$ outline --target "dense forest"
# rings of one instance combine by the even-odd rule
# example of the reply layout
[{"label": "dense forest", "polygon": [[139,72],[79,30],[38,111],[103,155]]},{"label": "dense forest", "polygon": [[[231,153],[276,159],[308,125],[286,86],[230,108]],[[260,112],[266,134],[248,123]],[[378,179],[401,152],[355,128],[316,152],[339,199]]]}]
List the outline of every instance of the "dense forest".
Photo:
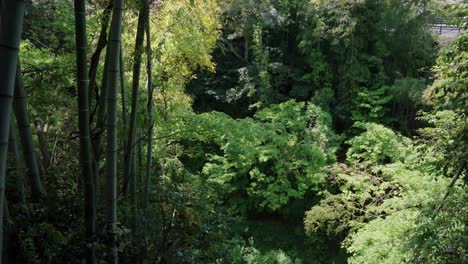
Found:
[{"label": "dense forest", "polygon": [[360,264],[440,263],[467,263],[468,194],[467,190],[468,118],[468,1],[415,0],[0,0],[0,263],[204,263],[265,264],[351,263]]}]

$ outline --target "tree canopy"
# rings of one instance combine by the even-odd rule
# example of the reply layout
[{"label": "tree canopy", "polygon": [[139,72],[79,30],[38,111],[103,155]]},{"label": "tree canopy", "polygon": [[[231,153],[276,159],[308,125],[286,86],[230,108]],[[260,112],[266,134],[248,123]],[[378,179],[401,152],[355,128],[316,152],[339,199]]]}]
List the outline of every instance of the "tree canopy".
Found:
[{"label": "tree canopy", "polygon": [[47,0],[0,1],[0,263],[214,263],[279,264],[320,263],[466,263],[467,184],[468,106],[468,4],[463,1],[415,0]]}]

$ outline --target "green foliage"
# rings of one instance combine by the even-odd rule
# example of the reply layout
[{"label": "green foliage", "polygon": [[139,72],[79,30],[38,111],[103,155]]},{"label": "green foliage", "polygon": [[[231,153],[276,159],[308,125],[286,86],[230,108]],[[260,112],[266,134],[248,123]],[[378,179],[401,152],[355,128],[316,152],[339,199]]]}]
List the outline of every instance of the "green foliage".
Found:
[{"label": "green foliage", "polygon": [[422,79],[408,78],[404,78],[395,80],[394,84],[389,88],[389,93],[392,97],[391,104],[392,104],[391,113],[392,120],[397,126],[400,130],[411,129],[417,126],[415,119],[417,112],[423,104],[422,92],[426,89],[426,81]]},{"label": "green foliage", "polygon": [[460,1],[460,3],[445,3],[444,10],[444,16],[448,19],[450,24],[458,26],[465,29],[468,27],[467,14],[468,16],[468,3],[465,2],[467,1]]},{"label": "green foliage", "polygon": [[[458,261],[463,254],[463,249],[459,247],[464,238],[463,229],[464,212],[454,213],[456,202],[446,201],[447,213],[436,211],[449,183],[449,179],[436,177],[431,169],[432,158],[426,156],[432,154],[425,149],[413,145],[409,139],[397,135],[392,131],[380,125],[371,124],[357,124],[362,128],[366,128],[365,132],[347,142],[352,146],[348,151],[347,160],[353,167],[338,164],[328,169],[328,189],[322,192],[323,198],[306,213],[304,221],[306,232],[310,235],[324,233],[330,238],[335,237],[343,241],[342,245],[351,255],[348,263],[405,263],[416,261],[416,263],[441,263],[448,259]],[[451,213],[450,228],[447,228],[447,217]],[[454,200],[461,202],[460,194]],[[453,249],[454,254],[446,253]]]},{"label": "green foliage", "polygon": [[467,97],[465,88],[468,83],[468,34],[462,34],[460,37],[445,49],[437,60],[437,64],[434,68],[436,72],[436,79],[433,85],[427,91],[425,95],[428,102],[433,104],[436,109],[453,109],[458,111],[462,114],[466,115],[467,107]]},{"label": "green foliage", "polygon": [[72,2],[56,0],[36,0],[27,5],[27,9],[24,26],[24,37],[37,48],[46,48],[56,53],[71,52],[75,46],[74,37],[74,23],[73,6]]},{"label": "green foliage", "polygon": [[[406,246],[412,237],[407,233],[416,234],[416,220],[420,213],[417,208],[424,207],[433,210],[432,202],[440,198],[449,181],[445,180],[435,180],[433,176],[409,168],[398,161],[397,163],[370,167],[371,173],[349,168],[343,165],[331,169],[329,179],[331,186],[330,191],[325,193],[320,203],[307,212],[304,222],[306,230],[310,235],[324,231],[329,237],[337,236],[344,240],[343,245],[351,255],[349,263],[406,263],[413,254]],[[436,245],[444,247],[447,245],[444,241],[438,241]]]},{"label": "green foliage", "polygon": [[[466,236],[464,223],[466,222],[466,211],[462,205],[466,199],[466,194],[461,190],[446,202],[447,209],[439,212],[433,209],[439,202],[423,203],[422,211],[409,206],[415,204],[409,204],[384,218],[378,218],[370,222],[348,239],[347,249],[354,255],[349,259],[350,263],[423,263],[464,263],[466,258],[464,245],[466,241]],[[426,191],[420,188],[416,193],[412,188],[413,194],[420,195],[425,192],[429,195],[426,199],[433,196],[434,190]],[[404,200],[411,201],[410,196],[404,198],[393,198],[393,200]],[[426,184],[426,187],[434,186]]]},{"label": "green foliage", "polygon": [[298,48],[299,36],[304,16],[302,9],[307,4],[307,0],[279,1],[264,0],[258,1],[233,1],[225,0],[223,8],[223,30],[217,49],[214,54],[214,59],[217,64],[217,70],[214,74],[204,73],[189,86],[189,90],[196,98],[195,109],[209,110],[214,109],[228,113],[233,116],[241,117],[250,116],[255,111],[272,104],[284,102],[291,99],[306,101],[312,97],[315,91],[323,87],[330,87],[330,72],[321,53],[313,51],[314,55],[305,54]]},{"label": "green foliage", "polygon": [[225,263],[242,264],[300,264],[303,262],[299,259],[294,259],[290,257],[281,250],[273,250],[263,253],[253,246],[253,240],[251,239],[248,244],[246,243],[238,242],[231,248],[230,254]]},{"label": "green foliage", "polygon": [[[441,203],[438,201],[425,206],[415,221],[416,227],[409,231],[410,239],[407,244],[407,251],[412,252],[411,256],[409,260],[414,263],[464,263],[467,261],[466,248],[466,242],[468,238],[466,231],[466,225],[468,212],[465,204],[468,198],[466,188],[458,188],[447,199]],[[435,211],[434,208],[441,208]]]},{"label": "green foliage", "polygon": [[74,55],[69,53],[60,53],[56,54],[50,49],[41,47],[37,48],[30,42],[26,40],[21,43],[20,52],[21,54],[20,59],[24,74],[23,78],[28,96],[28,102],[30,106],[29,112],[32,117],[31,119],[37,118],[53,124],[61,122],[66,118],[66,114],[70,109],[75,110],[72,106],[76,104],[76,100],[72,97],[76,95],[75,78],[73,70],[74,64]]},{"label": "green foliage", "polygon": [[403,161],[408,155],[408,147],[412,144],[409,139],[397,134],[390,129],[378,124],[372,123],[356,123],[355,127],[366,130],[362,134],[350,139],[347,143],[350,147],[347,152],[347,161],[352,164],[358,162],[368,163],[374,165],[392,163],[399,161]]},{"label": "green foliage", "polygon": [[29,203],[12,207],[10,212],[15,216],[14,222],[18,237],[15,247],[16,253],[13,259],[20,263],[43,263],[44,260],[54,263],[68,262],[71,263],[79,263],[80,256],[83,244],[85,243],[80,236],[82,221],[76,219],[81,219],[81,210],[78,198],[83,198],[77,191],[77,186],[73,181],[72,174],[78,175],[78,168],[77,164],[69,163],[70,168],[77,168],[68,171],[68,173],[60,174],[56,172],[61,170],[56,165],[50,168],[51,173],[48,179],[45,188],[58,191],[47,192],[43,204],[37,204]]},{"label": "green foliage", "polygon": [[374,90],[369,90],[363,86],[355,99],[355,109],[351,111],[352,115],[352,119],[356,122],[379,122],[384,124],[388,124],[390,122],[385,118],[388,111],[386,104],[392,99],[392,95],[388,95],[389,86],[383,86]]},{"label": "green foliage", "polygon": [[158,80],[163,88],[171,89],[183,89],[187,81],[192,78],[193,71],[199,68],[207,69],[213,71],[214,67],[210,53],[211,53],[217,40],[219,32],[219,8],[216,2],[211,0],[205,1],[174,0],[172,1],[165,1],[159,11],[155,25],[150,26],[159,31],[152,34],[155,38],[151,41],[157,49],[155,50],[156,60],[154,66],[156,80]]},{"label": "green foliage", "polygon": [[[419,170],[439,175],[444,174],[451,177],[454,186],[447,190],[449,179],[442,176],[437,177],[438,181],[443,181],[443,190],[433,190],[428,203],[424,205],[411,220],[411,228],[399,239],[400,251],[405,257],[405,261],[417,263],[466,263],[466,247],[462,246],[466,243],[466,232],[465,228],[466,218],[466,191],[460,182],[456,182],[457,177],[466,181],[466,117],[466,94],[461,87],[466,86],[465,66],[467,61],[466,50],[467,35],[463,35],[442,52],[435,67],[436,75],[436,81],[424,92],[424,98],[433,108],[421,117],[430,125],[419,130],[428,141],[420,147],[421,154],[419,159],[422,165]],[[440,199],[442,193],[446,194],[446,198]],[[428,185],[427,189],[432,190]]]},{"label": "green foliage", "polygon": [[403,247],[402,239],[404,239],[406,234],[414,225],[414,221],[417,215],[417,210],[407,210],[395,213],[385,218],[378,218],[372,221],[364,227],[357,233],[351,237],[352,243],[351,245],[347,247],[348,251],[353,254],[348,263],[363,263],[363,262],[371,264],[384,263],[392,263],[396,264],[403,263],[408,263],[405,261],[409,258],[409,254],[404,252]]},{"label": "green foliage", "polygon": [[[411,237],[407,234],[416,227],[415,221],[421,211],[417,208],[425,207],[432,208],[431,203],[440,198],[448,183],[446,179],[441,179],[435,180],[433,175],[427,175],[420,172],[408,169],[402,164],[397,164],[388,165],[382,171],[385,177],[393,177],[393,181],[392,186],[397,187],[398,191],[395,196],[389,196],[379,205],[368,209],[375,214],[376,218],[365,225],[355,233],[350,235],[345,242],[345,246],[352,255],[350,259],[350,263],[362,263],[363,259],[370,263],[407,263],[410,256],[414,253],[406,251],[406,245]],[[439,242],[443,245],[443,241]]]},{"label": "green foliage", "polygon": [[392,96],[392,100],[407,107],[420,105],[423,101],[422,97],[422,93],[426,87],[425,81],[420,79],[410,78],[399,79],[395,80],[394,84],[389,89]]},{"label": "green foliage", "polygon": [[445,172],[457,169],[461,164],[467,160],[468,156],[466,149],[468,142],[468,126],[467,117],[468,101],[466,89],[468,85],[468,34],[463,34],[443,51],[438,59],[435,67],[436,79],[433,84],[424,93],[424,97],[427,103],[433,107],[431,111],[424,114],[421,119],[427,122],[430,125],[420,130],[425,137],[429,138],[433,141],[429,146],[436,149],[439,155],[438,161],[442,168],[446,168]]},{"label": "green foliage", "polygon": [[[464,34],[442,52],[435,68],[435,82],[422,94],[435,53],[429,25],[435,1],[357,0],[286,0],[170,0],[152,2],[150,11],[153,49],[153,64],[155,126],[153,135],[139,134],[138,142],[145,142],[147,136],[154,137],[153,163],[148,210],[135,209],[119,188],[117,233],[120,262],[139,263],[146,256],[149,263],[337,263],[349,253],[349,263],[466,263],[466,192],[463,185],[466,179],[468,37]],[[86,247],[95,246],[99,261],[105,257],[106,232],[104,218],[104,192],[101,172],[97,176],[97,240],[83,240],[82,184],[78,176],[78,150],[72,9],[70,1],[36,0],[29,5],[20,56],[32,119],[40,118],[47,129],[47,146],[51,153],[51,166],[43,173],[47,192],[41,204],[19,203],[15,177],[8,178],[6,194],[16,235],[10,246],[15,263],[82,263]],[[127,97],[131,70],[138,1],[126,1],[122,44]],[[94,50],[105,0],[91,2],[87,10],[90,51]],[[408,135],[420,126],[414,119],[421,107],[426,111],[420,119],[429,126],[419,130],[419,138],[413,141],[384,126],[392,126]],[[146,96],[138,96],[137,124],[139,131],[147,128]],[[146,145],[141,144],[136,175],[142,175]],[[123,143],[118,142],[119,165],[123,162]],[[460,170],[458,182],[448,189],[451,178]],[[143,189],[141,179],[137,178],[139,200]],[[331,127],[346,132],[338,138]],[[145,87],[146,77],[143,73],[139,87]],[[138,229],[129,228],[136,217]],[[102,76],[102,55],[97,78]],[[106,160],[98,160],[98,172]],[[119,128],[119,139],[127,132]],[[461,14],[467,13],[461,9],[451,11]]]},{"label": "green foliage", "polygon": [[189,126],[195,129],[186,140],[197,143],[215,143],[217,151],[206,154],[206,162],[202,171],[210,181],[218,183],[227,193],[240,194],[247,198],[247,203],[238,201],[237,205],[251,209],[267,208],[271,210],[276,210],[284,206],[293,198],[301,198],[309,190],[316,190],[324,178],[320,168],[328,162],[333,161],[333,134],[329,127],[330,117],[319,108],[313,105],[290,101],[260,111],[253,119],[248,118],[239,120],[235,120],[223,114],[217,113],[211,113],[193,116],[189,120]]},{"label": "green foliage", "polygon": [[320,202],[305,214],[304,223],[306,231],[309,235],[324,233],[330,238],[336,237],[341,238],[348,232],[352,231],[366,221],[372,217],[365,213],[368,205],[379,203],[389,189],[389,184],[383,184],[383,180],[373,174],[357,170],[342,164],[337,164],[328,169],[328,178],[330,190],[322,193],[323,197]]},{"label": "green foliage", "polygon": [[270,74],[268,70],[269,60],[269,54],[263,46],[263,39],[262,29],[259,25],[253,28],[253,44],[252,48],[258,70],[259,80],[259,86],[258,90],[259,96],[258,95],[260,105],[259,106],[261,109],[262,105],[267,105],[271,99],[271,95],[268,94],[271,89],[270,78],[271,80]]},{"label": "green foliage", "polygon": [[58,231],[54,226],[46,222],[43,222],[33,226],[27,233],[21,234],[22,246],[21,250],[25,259],[23,259],[29,263],[42,263],[43,260],[51,261],[52,259],[56,259],[60,257],[60,248],[66,247],[66,244],[70,242],[66,237],[66,233]]},{"label": "green foliage", "polygon": [[[216,1],[171,0],[159,3],[157,8],[152,8],[150,14],[151,41],[153,50],[151,59],[153,64],[153,87],[155,87],[154,97],[156,110],[165,118],[172,113],[178,111],[190,111],[192,99],[185,92],[185,87],[190,80],[196,78],[195,71],[201,69],[211,72],[215,70],[215,64],[212,60],[211,54],[217,42],[220,24],[219,7]],[[129,81],[131,74],[133,53],[127,52],[135,49],[134,44],[137,25],[137,12],[129,12],[125,19],[122,37],[125,72],[125,76]],[[138,103],[139,111],[143,114],[146,110],[146,103]],[[141,77],[140,87],[145,87],[147,78]],[[144,119],[145,115],[138,114],[138,118]],[[143,53],[143,62],[148,58]],[[126,87],[131,87],[127,83]]]},{"label": "green foliage", "polygon": [[[335,261],[340,264],[340,258],[343,259],[344,250],[340,250],[339,244],[333,240],[329,240],[326,236],[321,236],[317,235],[311,236],[307,236],[302,225],[302,215],[298,217],[289,215],[281,216],[277,214],[269,215],[264,214],[251,217],[245,221],[239,223],[241,229],[235,232],[236,235],[240,235],[245,238],[249,238],[249,242],[253,239],[253,246],[262,253],[265,254],[279,249],[292,259],[302,260],[305,263],[329,263]],[[293,210],[297,210],[303,212],[307,206],[299,207],[295,206]],[[295,205],[290,205],[289,208],[291,208]]]},{"label": "green foliage", "polygon": [[[390,104],[392,94],[389,87],[396,80],[424,76],[436,57],[429,25],[434,7],[433,1],[418,0],[402,3],[390,0],[330,1],[310,1],[302,0],[280,1],[263,0],[259,1],[225,1],[223,6],[223,31],[213,60],[218,64],[216,73],[204,73],[189,85],[189,92],[195,96],[194,107],[196,111],[221,111],[235,117],[253,116],[255,112],[270,104],[280,103],[292,99],[308,101],[322,89],[333,89],[333,103],[331,109],[337,130],[342,131],[352,126],[352,121],[376,122],[389,125],[396,121],[402,131],[407,131],[407,127],[414,128],[414,117],[420,105],[412,105],[411,112],[398,115],[389,115],[389,109],[397,106]],[[400,108],[397,114],[406,111]]]},{"label": "green foliage", "polygon": [[314,104],[318,106],[327,112],[329,112],[331,104],[333,101],[334,97],[334,93],[332,89],[330,88],[323,88],[321,89],[316,91],[315,95],[314,96],[311,101]]},{"label": "green foliage", "polygon": [[[351,254],[350,263],[462,263],[466,261],[465,252],[466,234],[465,229],[466,213],[462,204],[466,201],[466,191],[456,182],[440,175],[440,171],[451,176],[464,178],[466,173],[464,149],[466,124],[466,102],[460,89],[464,84],[464,74],[460,70],[466,62],[463,35],[441,54],[436,67],[437,78],[433,85],[425,92],[425,98],[435,107],[421,118],[432,125],[421,129],[422,135],[432,140],[409,149],[402,164],[397,163],[386,165],[382,172],[387,177],[392,175],[399,189],[398,195],[386,198],[382,203],[374,208],[369,208],[371,212],[378,212],[377,217],[364,225],[346,238],[344,245]],[[454,187],[447,189],[451,180],[455,183]]]},{"label": "green foliage", "polygon": [[391,122],[382,118],[389,107],[388,85],[402,76],[407,77],[416,77],[421,69],[430,67],[435,54],[432,44],[431,33],[427,24],[430,19],[430,12],[432,3],[425,1],[411,1],[404,4],[397,1],[388,1],[384,0],[374,1],[365,0],[355,1],[345,1],[339,0],[327,1],[317,0],[311,2],[307,7],[306,21],[301,39],[301,45],[309,55],[318,50],[325,55],[325,60],[331,70],[332,81],[335,94],[335,98],[338,103],[333,112],[339,123],[346,127],[351,126],[350,113],[353,120],[376,122],[387,124]]},{"label": "green foliage", "polygon": [[[131,231],[128,224],[134,216],[131,204],[126,197],[121,197],[118,202],[118,213],[120,222],[118,226],[119,234],[119,256],[123,262],[138,262],[144,254],[145,246],[148,250],[148,258],[167,263],[214,263],[226,256],[229,249],[224,246],[224,242],[230,238],[230,228],[239,221],[230,209],[222,206],[222,190],[218,185],[208,181],[203,177],[188,170],[189,167],[182,163],[184,153],[182,146],[177,143],[171,132],[163,136],[155,137],[156,141],[154,155],[155,167],[152,172],[149,200],[149,207],[147,213],[139,207],[136,212],[139,228]],[[158,127],[158,131],[165,133],[168,131],[160,130],[161,122]],[[164,125],[169,125],[165,121]]]},{"label": "green foliage", "polygon": [[466,126],[466,122],[452,110],[444,110],[440,111],[435,111],[430,114],[426,114],[420,118],[430,125],[420,129],[421,134],[433,141],[426,145],[425,146],[426,151],[434,153],[432,162],[440,168],[444,168],[452,170],[457,169],[453,165],[458,165],[460,161],[462,161],[465,154],[463,150],[464,148],[459,140],[463,138],[463,132],[465,128],[462,126]]}]

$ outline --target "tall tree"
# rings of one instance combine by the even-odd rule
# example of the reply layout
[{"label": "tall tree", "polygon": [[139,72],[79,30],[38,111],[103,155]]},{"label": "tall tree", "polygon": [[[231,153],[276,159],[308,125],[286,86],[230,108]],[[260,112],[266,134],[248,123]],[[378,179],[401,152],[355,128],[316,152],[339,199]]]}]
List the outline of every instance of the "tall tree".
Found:
[{"label": "tall tree", "polygon": [[24,9],[25,5],[24,1],[19,0],[15,1],[7,0],[0,0],[0,264],[2,263],[3,229],[3,212],[6,170],[6,166],[8,148],[9,134],[11,122],[11,114],[14,91],[15,75],[17,66],[19,47],[23,23]]},{"label": "tall tree", "polygon": [[32,136],[32,131],[30,125],[30,118],[27,109],[26,94],[24,88],[24,84],[21,75],[21,67],[18,62],[16,73],[16,78],[14,92],[13,108],[16,118],[19,132],[19,136],[22,147],[24,159],[28,170],[28,175],[31,188],[31,192],[33,201],[39,201],[42,195],[42,186],[38,161]]},{"label": "tall tree", "polygon": [[[125,136],[127,129],[127,116],[126,105],[125,84],[125,71],[123,61],[123,57],[122,48],[120,54],[119,58],[120,78],[121,97],[122,117],[122,123],[123,133]],[[123,144],[123,148],[125,154],[127,152],[126,141],[124,137]]]},{"label": "tall tree", "polygon": [[151,175],[152,157],[153,128],[154,127],[153,112],[153,96],[152,73],[152,60],[151,37],[150,31],[149,14],[148,19],[146,27],[146,36],[147,44],[146,42],[147,62],[147,76],[148,80],[147,83],[148,97],[147,108],[148,120],[147,143],[147,148],[146,167],[145,171],[144,194],[142,205],[143,209],[146,210],[148,205],[150,180]]},{"label": "tall tree", "polygon": [[109,227],[109,256],[108,263],[118,263],[118,257],[116,239],[115,226],[117,222],[116,204],[117,194],[117,107],[117,98],[119,67],[119,62],[121,43],[122,16],[124,5],[124,0],[114,0],[113,10],[109,40],[109,50],[108,83],[107,106],[107,120],[106,124],[107,136],[106,171],[107,220]]},{"label": "tall tree", "polygon": [[127,152],[125,156],[125,162],[124,189],[128,189],[128,183],[132,180],[129,178],[135,176],[132,172],[131,168],[135,162],[133,158],[133,153],[135,149],[134,142],[135,142],[136,126],[137,102],[138,98],[138,90],[140,81],[141,65],[141,61],[143,50],[143,46],[145,27],[147,14],[147,10],[145,2],[146,0],[140,2],[140,8],[139,12],[137,30],[135,44],[134,60],[133,71],[132,86],[131,109],[130,115],[128,136],[127,145]]},{"label": "tall tree", "polygon": [[[153,114],[153,96],[152,73],[152,57],[151,40],[150,27],[149,12],[147,17],[146,32],[146,42],[147,64],[147,90],[148,94],[147,103],[148,127],[147,134],[147,151],[145,172],[145,176],[143,184],[143,195],[141,203],[142,208],[144,213],[143,218],[143,222],[145,226],[147,223],[147,211],[149,199],[149,189],[151,176],[152,158],[153,129],[154,125]],[[145,238],[145,247],[143,253],[144,264],[145,262],[146,264],[148,255],[147,238]]]},{"label": "tall tree", "polygon": [[[84,204],[85,226],[85,233],[87,241],[86,245],[92,244],[95,236],[95,196],[94,183],[92,173],[92,154],[90,134],[90,128],[89,94],[88,90],[89,81],[87,73],[87,55],[86,20],[86,4],[85,0],[75,0],[74,4],[75,10],[75,24],[76,46],[76,69],[78,93],[78,111],[79,123],[80,153],[81,179],[84,184]],[[92,246],[88,246],[86,259],[88,263],[96,263],[95,248]]]},{"label": "tall tree", "polygon": [[101,28],[98,40],[95,51],[91,57],[91,61],[89,71],[89,94],[94,88],[95,90],[96,77],[99,64],[101,55],[102,52],[107,45],[108,33],[108,29],[112,8],[112,0],[109,0],[109,4],[106,7],[102,14],[101,23]]},{"label": "tall tree", "polygon": [[96,132],[94,145],[95,153],[95,158],[97,161],[100,160],[101,154],[101,135],[103,134],[106,120],[107,94],[109,87],[109,73],[108,75],[109,70],[110,50],[110,46],[108,46],[106,53],[104,65],[104,70],[101,83],[101,90],[99,94],[98,105],[98,110],[96,124]]},{"label": "tall tree", "polygon": [[[132,151],[131,150],[132,156],[131,170],[130,172],[131,176],[130,181],[130,192],[131,212],[132,214],[130,226],[134,235],[136,233],[137,221],[137,177],[136,177],[138,169],[137,166],[137,151],[136,150]],[[138,137],[139,133],[137,132],[135,136]]]},{"label": "tall tree", "polygon": [[[102,14],[101,24],[101,28],[97,44],[96,49],[91,58],[89,73],[89,89],[88,93],[91,95],[93,88],[96,92],[97,110],[97,115],[95,123],[95,128],[92,133],[93,145],[93,177],[95,188],[95,192],[99,193],[98,183],[97,179],[99,175],[99,163],[103,151],[102,142],[102,136],[105,130],[106,105],[108,85],[109,44],[108,41],[108,29],[111,15],[113,8],[113,0],[109,0],[109,2]],[[100,92],[98,91],[96,83],[96,77],[102,51],[106,47],[106,51],[104,59],[104,66]],[[91,103],[91,96],[89,100]]]},{"label": "tall tree", "polygon": [[96,193],[102,193],[103,186],[102,181],[98,181],[99,174],[100,170],[99,161],[101,160],[102,154],[104,150],[102,142],[102,136],[105,130],[107,99],[107,92],[109,88],[108,76],[109,60],[110,59],[109,52],[109,45],[106,50],[106,54],[104,64],[103,74],[101,82],[101,90],[98,97],[98,108],[97,119],[95,123],[95,127],[94,132],[92,136],[93,140],[93,177],[95,188]]}]

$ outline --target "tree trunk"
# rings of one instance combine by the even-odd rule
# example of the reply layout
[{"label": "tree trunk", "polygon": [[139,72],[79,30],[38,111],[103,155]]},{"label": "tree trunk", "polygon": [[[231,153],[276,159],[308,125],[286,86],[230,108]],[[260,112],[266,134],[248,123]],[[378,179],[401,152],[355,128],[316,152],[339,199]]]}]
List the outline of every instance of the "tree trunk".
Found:
[{"label": "tree trunk", "polygon": [[112,0],[110,0],[108,5],[107,5],[105,10],[103,11],[101,23],[101,28],[100,33],[96,47],[96,49],[91,58],[90,66],[89,71],[89,84],[88,93],[91,95],[92,90],[95,89],[96,83],[96,79],[97,71],[99,64],[101,54],[103,49],[106,47],[107,43],[108,34],[107,33],[108,28],[112,9]]},{"label": "tree trunk", "polygon": [[145,129],[140,129],[138,133],[138,140],[135,152],[137,157],[137,162],[136,167],[137,165],[136,173],[137,187],[136,185],[137,191],[137,200],[136,202],[137,208],[142,208],[142,190],[143,186],[142,175],[143,162],[142,147],[142,142],[145,135],[144,130]]},{"label": "tree trunk", "polygon": [[101,90],[99,94],[98,105],[98,114],[96,122],[96,126],[98,133],[103,131],[98,130],[103,128],[105,123],[106,111],[107,95],[109,84],[109,70],[110,50],[110,46],[108,46],[106,52],[105,60],[104,64],[103,75],[101,82]]},{"label": "tree trunk", "polygon": [[76,64],[77,76],[78,98],[79,135],[80,139],[80,156],[81,176],[84,186],[84,206],[85,228],[85,235],[87,242],[85,245],[92,245],[86,247],[86,258],[87,262],[92,264],[96,263],[95,249],[93,245],[95,238],[95,197],[94,184],[92,172],[92,153],[90,133],[90,128],[89,93],[88,88],[89,82],[87,72],[87,46],[86,23],[86,4],[85,0],[75,0],[74,4],[75,10],[75,23],[76,45]]},{"label": "tree trunk", "polygon": [[[151,40],[150,27],[149,14],[148,19],[146,27],[146,36],[147,44],[146,42],[147,62],[147,93],[148,91],[147,100],[148,129],[147,134],[147,153],[146,160],[145,177],[143,191],[142,207],[143,209],[143,221],[144,227],[147,223],[147,211],[149,199],[149,189],[151,176],[152,158],[153,129],[154,125],[153,114],[153,96],[152,73],[152,57]],[[148,262],[148,248],[146,243],[147,239],[145,237],[145,247],[143,253],[143,262],[146,263]]]},{"label": "tree trunk", "polygon": [[9,136],[11,121],[11,114],[13,97],[14,91],[15,75],[17,68],[19,45],[20,43],[24,12],[24,1],[0,0],[0,264],[2,263],[3,239],[3,213],[5,180],[7,167],[7,157]]},{"label": "tree trunk", "polygon": [[38,139],[39,143],[40,157],[45,173],[47,170],[49,165],[50,159],[49,151],[48,150],[47,137],[45,129],[45,127],[42,123],[40,119],[36,118],[34,121],[35,129],[36,127],[36,132]]},{"label": "tree trunk", "polygon": [[[123,60],[122,47],[120,52],[119,59],[120,79],[121,96],[122,116],[122,121],[123,135],[126,135],[127,131],[127,116],[126,105],[125,84],[125,75]],[[127,149],[125,137],[123,137],[123,152],[127,154]]]},{"label": "tree trunk", "polygon": [[95,147],[94,145],[96,161],[99,161],[101,154],[101,135],[103,134],[105,125],[106,119],[107,94],[109,89],[109,73],[110,47],[108,46],[105,59],[104,66],[104,70],[102,79],[101,84],[101,90],[99,94],[98,103],[98,110],[95,129]]},{"label": "tree trunk", "polygon": [[92,136],[93,138],[93,178],[96,194],[102,193],[102,191],[97,191],[102,189],[103,186],[102,181],[98,181],[100,169],[100,166],[99,166],[103,150],[102,141],[102,136],[105,130],[107,97],[107,92],[109,88],[108,78],[109,64],[109,47],[108,45],[106,52],[102,79],[101,82],[101,91],[99,95],[98,104],[98,111],[96,123],[94,132]]},{"label": "tree trunk", "polygon": [[107,120],[106,124],[107,132],[106,174],[107,199],[107,219],[109,231],[108,247],[108,263],[118,263],[118,257],[116,241],[116,234],[115,229],[117,222],[116,204],[117,192],[116,188],[117,184],[117,93],[118,87],[119,61],[121,41],[122,17],[124,2],[123,0],[114,0],[112,19],[109,40],[109,64],[108,71],[109,83],[109,88],[107,96]]},{"label": "tree trunk", "polygon": [[149,196],[149,190],[151,174],[152,158],[153,127],[154,126],[153,113],[153,96],[152,73],[152,58],[151,41],[150,30],[149,15],[148,20],[146,31],[146,36],[147,42],[146,46],[147,58],[147,73],[148,79],[147,83],[148,97],[147,107],[148,121],[147,148],[146,167],[145,174],[144,191],[144,195],[142,205],[143,209],[146,210],[148,206]]},{"label": "tree trunk", "polygon": [[[137,171],[137,161],[136,163],[137,156],[137,152],[136,151],[132,151],[132,159],[130,177],[130,193],[131,209],[132,213],[131,222],[131,226],[133,234],[137,233],[136,232],[137,222],[137,177],[136,179]],[[135,136],[139,135],[137,133]]]},{"label": "tree trunk", "polygon": [[14,157],[16,166],[15,169],[17,180],[17,186],[19,193],[20,197],[20,201],[23,205],[26,201],[26,197],[24,189],[24,171],[25,173],[24,165],[19,154],[18,144],[16,138],[16,133],[15,124],[12,116],[11,121],[11,123],[9,137],[9,148],[10,154],[11,152]]},{"label": "tree trunk", "polygon": [[131,173],[132,162],[135,162],[133,158],[133,153],[135,148],[134,144],[136,128],[137,101],[138,97],[138,91],[140,79],[141,65],[142,50],[144,37],[147,10],[146,5],[142,5],[139,12],[137,34],[136,32],[135,48],[134,59],[133,72],[132,87],[131,108],[127,145],[127,153],[125,153],[124,185],[123,186],[124,191],[128,189],[128,183],[130,179]]},{"label": "tree trunk", "polygon": [[31,187],[31,192],[33,201],[37,202],[41,199],[42,193],[42,185],[40,175],[38,160],[34,146],[30,124],[29,115],[27,111],[26,95],[24,89],[24,85],[21,76],[21,68],[18,62],[14,94],[13,109],[15,114],[18,126],[19,134],[23,152],[23,156],[28,170],[28,174]]}]

